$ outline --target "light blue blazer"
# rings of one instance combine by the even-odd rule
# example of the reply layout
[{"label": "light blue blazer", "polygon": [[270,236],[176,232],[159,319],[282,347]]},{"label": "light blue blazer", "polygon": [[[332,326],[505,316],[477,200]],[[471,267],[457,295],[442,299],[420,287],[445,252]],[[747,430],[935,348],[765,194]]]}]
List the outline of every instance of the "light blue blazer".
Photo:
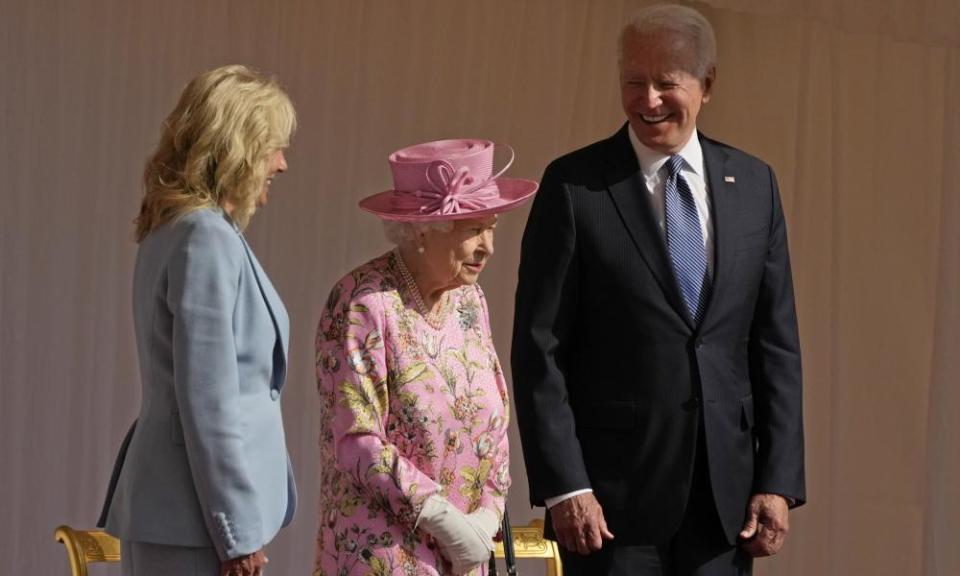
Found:
[{"label": "light blue blazer", "polygon": [[183,546],[213,546],[222,560],[251,553],[266,545],[292,518],[296,504],[296,489],[286,447],[279,398],[286,374],[289,320],[281,300],[242,235],[220,209],[204,209],[190,213],[150,233],[140,244],[133,281],[133,308],[142,386],[142,401],[139,417],[107,504],[106,531],[124,540]]}]

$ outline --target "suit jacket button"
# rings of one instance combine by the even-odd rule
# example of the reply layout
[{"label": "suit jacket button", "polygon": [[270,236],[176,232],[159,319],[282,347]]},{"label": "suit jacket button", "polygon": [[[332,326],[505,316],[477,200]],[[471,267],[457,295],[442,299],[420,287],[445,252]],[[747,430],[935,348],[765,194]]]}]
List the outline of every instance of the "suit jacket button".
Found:
[{"label": "suit jacket button", "polygon": [[270,393],[270,395],[271,399],[275,401],[279,399],[280,395],[280,391],[274,388],[271,388]]}]

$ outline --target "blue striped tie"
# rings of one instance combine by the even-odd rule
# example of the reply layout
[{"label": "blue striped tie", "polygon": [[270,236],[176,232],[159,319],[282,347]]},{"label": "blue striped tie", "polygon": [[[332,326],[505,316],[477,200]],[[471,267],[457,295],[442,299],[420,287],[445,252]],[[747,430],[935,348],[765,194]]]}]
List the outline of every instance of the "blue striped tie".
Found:
[{"label": "blue striped tie", "polygon": [[691,318],[695,324],[699,324],[703,310],[701,303],[702,291],[709,288],[707,277],[707,265],[702,232],[697,209],[690,188],[680,172],[685,160],[677,154],[670,157],[666,165],[668,173],[665,190],[666,235],[668,252],[683,299]]}]

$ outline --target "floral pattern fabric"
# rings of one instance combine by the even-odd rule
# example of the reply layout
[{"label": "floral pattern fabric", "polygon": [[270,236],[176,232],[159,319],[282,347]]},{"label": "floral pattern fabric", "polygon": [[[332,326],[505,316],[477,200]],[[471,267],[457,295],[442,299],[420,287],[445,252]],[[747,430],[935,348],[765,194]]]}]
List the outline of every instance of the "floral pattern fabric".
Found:
[{"label": "floral pattern fabric", "polygon": [[[316,343],[318,388],[320,399],[320,496],[315,576],[449,575],[451,565],[443,558],[431,536],[415,525],[426,498],[439,493],[466,514],[482,507],[502,516],[509,479],[507,433],[509,410],[505,380],[493,345],[486,302],[478,285],[465,286],[446,292],[437,326],[431,325],[415,308],[413,296],[401,278],[397,252],[390,252],[352,271],[335,285],[320,319]],[[472,572],[485,575],[486,566]]]}]

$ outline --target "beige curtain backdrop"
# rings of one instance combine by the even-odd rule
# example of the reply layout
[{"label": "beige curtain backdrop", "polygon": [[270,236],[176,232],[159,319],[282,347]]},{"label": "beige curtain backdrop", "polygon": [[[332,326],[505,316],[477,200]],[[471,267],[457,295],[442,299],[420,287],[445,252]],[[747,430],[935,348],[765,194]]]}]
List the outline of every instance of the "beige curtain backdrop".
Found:
[{"label": "beige curtain backdrop", "polygon": [[[483,137],[514,145],[518,156],[512,175],[538,178],[549,159],[613,133],[623,121],[617,90],[614,41],[620,24],[641,2],[605,0],[339,0],[97,0],[0,1],[0,574],[68,574],[63,551],[51,538],[57,523],[94,524],[116,448],[138,405],[139,387],[130,313],[131,273],[136,247],[131,238],[143,161],[156,141],[159,124],[189,77],[218,64],[245,63],[277,75],[290,92],[300,113],[300,128],[288,155],[290,171],[276,183],[270,205],[256,217],[247,234],[289,309],[293,324],[284,412],[303,505],[295,521],[269,548],[271,575],[309,574],[312,570],[317,474],[313,343],[315,322],[331,285],[342,273],[387,249],[378,221],[355,208],[358,198],[389,186],[387,153],[403,145],[443,137]],[[776,167],[788,216],[803,341],[809,504],[791,515],[792,532],[784,552],[757,565],[758,575],[960,575],[960,114],[960,4],[955,0],[712,0],[696,4],[715,24],[720,44],[719,80],[700,121],[704,132],[762,157]],[[518,247],[527,211],[502,217],[495,259],[483,278],[501,360],[508,365]],[[524,467],[515,435],[510,511],[518,523],[542,513],[528,507]]]}]

